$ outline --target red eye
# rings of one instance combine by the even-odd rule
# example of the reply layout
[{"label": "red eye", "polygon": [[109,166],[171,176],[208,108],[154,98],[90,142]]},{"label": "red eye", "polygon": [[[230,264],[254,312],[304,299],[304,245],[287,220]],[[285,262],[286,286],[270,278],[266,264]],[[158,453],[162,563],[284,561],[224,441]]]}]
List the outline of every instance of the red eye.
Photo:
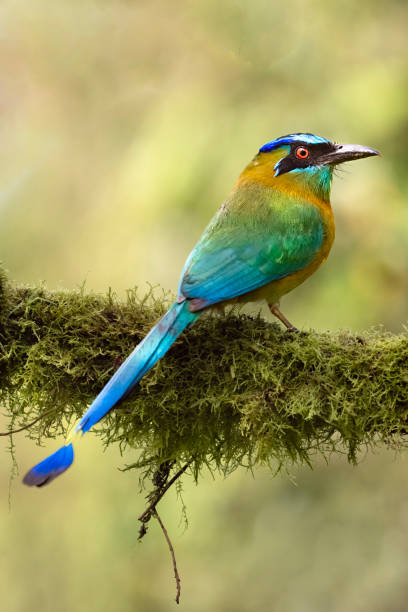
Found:
[{"label": "red eye", "polygon": [[296,156],[300,159],[306,159],[309,155],[309,151],[307,148],[303,147],[298,147],[296,150]]}]

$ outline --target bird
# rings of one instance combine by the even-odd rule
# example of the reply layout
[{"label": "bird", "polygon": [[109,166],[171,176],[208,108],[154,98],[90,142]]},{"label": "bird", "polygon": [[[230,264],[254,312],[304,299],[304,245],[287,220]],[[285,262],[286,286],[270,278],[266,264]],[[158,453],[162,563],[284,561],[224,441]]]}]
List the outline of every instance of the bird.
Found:
[{"label": "bird", "polygon": [[281,297],[305,281],[327,258],[335,237],[335,225],[330,200],[330,193],[334,169],[338,164],[380,154],[377,150],[360,145],[340,144],[308,132],[285,135],[263,145],[240,175],[231,192],[208,225],[187,259],[181,274],[176,300],[164,315],[120,366],[86,411],[63,446],[31,469],[22,480],[26,485],[40,487],[49,483],[69,468],[74,459],[74,444],[132,391],[141,379],[169,349],[182,332],[193,325],[203,312],[231,304],[266,300],[272,314],[278,318],[289,331],[297,331],[280,310],[279,305]]}]

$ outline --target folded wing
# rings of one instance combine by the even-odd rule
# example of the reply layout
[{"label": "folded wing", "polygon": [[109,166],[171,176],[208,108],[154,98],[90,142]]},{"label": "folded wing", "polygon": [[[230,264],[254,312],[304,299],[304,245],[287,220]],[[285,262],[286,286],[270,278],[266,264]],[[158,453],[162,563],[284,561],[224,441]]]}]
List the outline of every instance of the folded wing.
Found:
[{"label": "folded wing", "polygon": [[216,217],[204,233],[187,260],[180,280],[179,291],[180,296],[195,300],[202,307],[242,295],[295,272],[307,266],[316,256],[321,248],[324,237],[323,223],[317,208],[307,203],[300,203],[295,206],[287,207],[280,205],[264,207],[263,214],[252,217],[248,212],[230,215],[228,209],[222,210]]}]

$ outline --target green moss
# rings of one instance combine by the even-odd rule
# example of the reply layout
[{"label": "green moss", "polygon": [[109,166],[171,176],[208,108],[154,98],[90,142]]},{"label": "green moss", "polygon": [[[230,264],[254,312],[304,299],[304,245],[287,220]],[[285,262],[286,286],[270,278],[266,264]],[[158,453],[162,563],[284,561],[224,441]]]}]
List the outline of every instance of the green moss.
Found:
[{"label": "green moss", "polygon": [[[349,332],[289,334],[276,325],[235,313],[223,318],[204,316],[176,342],[167,355],[143,379],[131,397],[105,418],[97,430],[106,444],[115,443],[141,451],[132,467],[142,467],[144,474],[152,474],[164,460],[175,460],[177,464],[192,460],[196,476],[204,464],[227,473],[242,465],[251,467],[260,463],[282,465],[294,462],[310,462],[316,453],[346,452],[353,462],[362,446],[384,443],[402,444],[408,417],[408,339],[406,335],[394,336],[377,330],[355,336]],[[25,425],[47,410],[54,409],[25,433],[37,441],[58,436],[81,414],[113,373],[120,362],[144,336],[165,309],[166,296],[156,298],[151,294],[141,300],[135,291],[128,292],[126,301],[121,302],[111,293],[105,296],[86,293],[82,290],[71,292],[50,292],[41,287],[12,287],[0,276],[0,390],[3,409],[10,417],[14,427]]]}]

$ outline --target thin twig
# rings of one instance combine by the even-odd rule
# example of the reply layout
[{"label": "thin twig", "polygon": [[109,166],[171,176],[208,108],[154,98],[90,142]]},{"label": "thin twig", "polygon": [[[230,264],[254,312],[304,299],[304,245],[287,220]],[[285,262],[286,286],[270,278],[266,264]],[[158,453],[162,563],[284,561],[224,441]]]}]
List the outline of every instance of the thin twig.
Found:
[{"label": "thin twig", "polygon": [[152,510],[152,514],[157,520],[162,530],[168,545],[172,559],[175,580],[176,582],[176,598],[175,600],[178,605],[179,603],[181,591],[181,582],[177,567],[175,553],[170,539],[167,531],[155,507]]},{"label": "thin twig", "polygon": [[145,510],[137,519],[144,524],[148,522],[155,509],[157,504],[162,498],[167,491],[172,485],[188,468],[192,461],[190,460],[173,476],[167,484],[160,489],[157,495],[155,495],[153,500]]},{"label": "thin twig", "polygon": [[7,432],[0,432],[0,436],[8,436],[25,430],[30,428],[40,420],[49,414],[55,411],[57,407],[54,407],[46,411],[35,419],[26,425],[19,428],[18,429],[10,430]]}]

